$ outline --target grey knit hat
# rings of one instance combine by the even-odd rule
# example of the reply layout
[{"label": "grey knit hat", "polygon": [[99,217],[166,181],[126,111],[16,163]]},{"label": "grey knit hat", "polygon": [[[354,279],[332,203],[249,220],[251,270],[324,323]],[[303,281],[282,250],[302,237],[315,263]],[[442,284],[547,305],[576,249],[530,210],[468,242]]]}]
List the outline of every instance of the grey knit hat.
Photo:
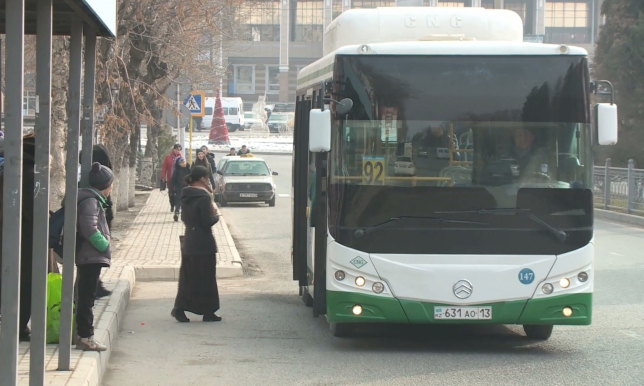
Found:
[{"label": "grey knit hat", "polygon": [[91,169],[89,173],[89,180],[90,186],[98,190],[104,190],[110,187],[114,181],[114,174],[110,168],[104,166],[97,162],[94,162]]}]

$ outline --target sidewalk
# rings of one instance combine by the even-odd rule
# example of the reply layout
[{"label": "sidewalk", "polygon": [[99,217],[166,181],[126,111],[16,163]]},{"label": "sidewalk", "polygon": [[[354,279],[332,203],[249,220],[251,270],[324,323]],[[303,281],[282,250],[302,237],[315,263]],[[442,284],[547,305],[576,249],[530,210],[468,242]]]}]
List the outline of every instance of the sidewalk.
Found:
[{"label": "sidewalk", "polygon": [[[119,326],[124,315],[137,279],[145,281],[166,281],[177,280],[180,266],[180,252],[179,235],[183,234],[184,226],[181,222],[174,222],[169,207],[167,193],[154,190],[150,194],[146,204],[139,213],[124,239],[113,252],[113,265],[101,276],[107,288],[114,291],[110,297],[97,300],[94,310],[95,322],[95,338],[107,346],[108,350],[103,353],[78,351],[72,348],[71,365],[73,370],[65,372],[56,371],[58,362],[58,345],[47,345],[46,384],[54,386],[94,386],[99,384],[107,368],[107,363],[118,336]],[[241,259],[222,215],[214,230],[219,251],[217,259],[217,277],[231,277],[243,275]],[[24,342],[19,345],[19,385],[29,385],[29,343]]]},{"label": "sidewalk", "polygon": [[[178,280],[181,256],[180,251],[179,235],[184,234],[184,226],[182,222],[174,222],[170,210],[167,193],[153,190],[148,201],[129,230],[127,236],[119,246],[117,256],[113,261],[115,266],[122,267],[134,267],[137,280],[146,281],[157,281]],[[219,222],[213,228],[218,247],[217,264],[217,277],[230,277],[243,275],[241,260],[222,215]]]}]

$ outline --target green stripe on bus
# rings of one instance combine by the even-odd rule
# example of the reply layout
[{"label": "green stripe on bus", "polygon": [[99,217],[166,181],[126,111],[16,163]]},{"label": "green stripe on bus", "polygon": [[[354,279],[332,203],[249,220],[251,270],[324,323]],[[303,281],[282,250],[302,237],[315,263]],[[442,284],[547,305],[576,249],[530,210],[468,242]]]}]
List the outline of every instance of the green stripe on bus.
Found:
[{"label": "green stripe on bus", "polygon": [[300,85],[306,83],[322,76],[328,73],[332,73],[333,71],[334,64],[332,62],[331,64],[310,74],[309,74],[302,78],[298,79],[297,84]]}]

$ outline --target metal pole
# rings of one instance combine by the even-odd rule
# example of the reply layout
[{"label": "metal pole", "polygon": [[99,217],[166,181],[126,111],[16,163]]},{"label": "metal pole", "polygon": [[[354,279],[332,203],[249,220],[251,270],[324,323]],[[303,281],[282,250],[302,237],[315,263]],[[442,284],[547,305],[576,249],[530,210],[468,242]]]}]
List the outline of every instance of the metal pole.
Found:
[{"label": "metal pole", "polygon": [[[1,85],[3,80],[3,58],[2,54],[3,46],[3,41],[4,40],[0,39],[0,87]],[[0,118],[4,112],[4,107],[3,103],[4,99],[1,90],[1,86],[0,88]],[[2,120],[2,125],[4,122],[4,120]]]},{"label": "metal pole", "polygon": [[610,185],[611,185],[610,175],[611,159],[607,157],[605,165],[605,170],[604,193],[604,209],[607,210],[610,204],[610,193],[611,189]]},{"label": "metal pole", "polygon": [[69,109],[66,165],[65,220],[63,232],[65,236],[63,255],[63,276],[58,367],[58,371],[69,371],[71,359],[72,329],[72,320],[73,316],[72,309],[74,286],[74,272],[76,237],[77,210],[78,178],[77,174],[79,146],[80,122],[80,106],[82,59],[83,22],[75,18],[72,22],[70,45]]},{"label": "metal pole", "polygon": [[42,386],[45,382],[46,350],[47,290],[47,285],[49,249],[47,241],[49,230],[49,197],[50,175],[51,74],[52,60],[52,0],[39,0],[37,6],[37,49],[36,90],[38,97],[38,106],[35,125],[36,145],[34,173],[33,250],[31,322],[30,359],[30,374],[29,381],[31,386]]},{"label": "metal pole", "polygon": [[628,183],[627,190],[627,213],[630,214],[632,213],[634,204],[635,191],[634,168],[635,162],[633,159],[629,159],[628,164],[627,185]]},{"label": "metal pole", "polygon": [[84,95],[82,145],[81,174],[81,187],[89,187],[89,172],[91,168],[93,148],[94,110],[95,88],[96,58],[96,35],[94,31],[88,29],[85,39],[85,48]]},{"label": "metal pole", "polygon": [[193,119],[191,114],[189,118],[190,119],[189,128],[189,162],[192,166],[192,149],[193,129]]},{"label": "metal pole", "polygon": [[6,130],[5,137],[4,155],[5,159],[3,189],[2,269],[1,302],[2,327],[0,331],[0,357],[2,361],[2,370],[0,374],[0,386],[14,386],[18,384],[17,373],[18,364],[20,284],[21,228],[22,201],[23,131],[24,41],[24,25],[25,7],[24,0],[7,0],[5,13],[7,61],[6,66],[6,88],[7,93],[6,124],[12,130]]},{"label": "metal pole", "polygon": [[185,148],[185,131],[181,125],[180,121],[181,113],[181,102],[180,85],[181,84],[177,83],[177,119],[177,133],[179,141],[182,147],[182,149]]}]

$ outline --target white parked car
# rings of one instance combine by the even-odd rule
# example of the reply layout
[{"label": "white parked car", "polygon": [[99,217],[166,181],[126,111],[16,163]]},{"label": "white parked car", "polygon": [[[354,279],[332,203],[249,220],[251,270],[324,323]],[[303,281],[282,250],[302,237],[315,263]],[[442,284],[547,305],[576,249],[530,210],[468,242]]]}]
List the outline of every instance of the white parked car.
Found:
[{"label": "white parked car", "polygon": [[410,157],[399,156],[396,161],[394,165],[394,171],[395,175],[415,176],[415,166]]},{"label": "white parked car", "polygon": [[439,159],[448,159],[450,158],[449,153],[449,149],[447,148],[437,148],[436,153],[436,158]]}]

